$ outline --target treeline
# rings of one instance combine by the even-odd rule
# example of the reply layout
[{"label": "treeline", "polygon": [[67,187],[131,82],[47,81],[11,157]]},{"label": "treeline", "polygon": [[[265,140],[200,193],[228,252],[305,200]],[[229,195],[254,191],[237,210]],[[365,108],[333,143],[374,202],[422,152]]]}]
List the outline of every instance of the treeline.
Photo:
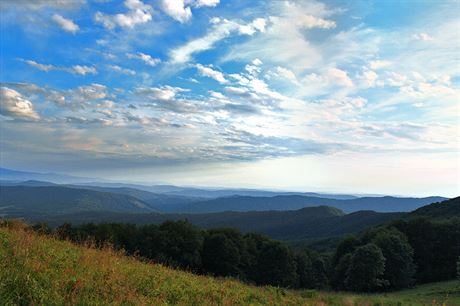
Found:
[{"label": "treeline", "polygon": [[168,221],[158,225],[151,225],[137,226],[131,224],[109,223],[96,225],[91,223],[75,226],[64,224],[52,231],[44,224],[37,224],[33,226],[35,230],[44,233],[53,234],[59,238],[81,243],[89,241],[99,247],[103,246],[108,243],[117,249],[123,249],[127,254],[140,256],[158,263],[200,274],[208,274],[216,276],[233,277],[249,283],[294,288],[325,288],[328,284],[327,267],[326,260],[318,253],[307,251],[295,252],[285,244],[258,234],[243,234],[233,229],[223,229],[201,230],[186,221]]},{"label": "treeline", "polygon": [[349,236],[341,241],[333,254],[322,254],[306,249],[300,251],[294,250],[285,244],[257,234],[244,234],[232,229],[223,229],[201,230],[185,221],[168,221],[160,225],[137,226],[130,224],[109,223],[105,224],[86,224],[75,226],[66,223],[52,231],[43,223],[33,226],[37,231],[53,234],[62,239],[67,239],[77,242],[91,241],[99,247],[109,243],[118,249],[123,249],[128,254],[140,256],[155,262],[201,274],[210,274],[216,276],[233,277],[249,283],[294,288],[328,288],[363,292],[386,291],[410,287],[416,283],[455,279],[457,272],[457,262],[460,255],[460,219],[456,218],[443,221],[437,221],[425,218],[399,220],[384,226],[372,228],[357,236]]}]

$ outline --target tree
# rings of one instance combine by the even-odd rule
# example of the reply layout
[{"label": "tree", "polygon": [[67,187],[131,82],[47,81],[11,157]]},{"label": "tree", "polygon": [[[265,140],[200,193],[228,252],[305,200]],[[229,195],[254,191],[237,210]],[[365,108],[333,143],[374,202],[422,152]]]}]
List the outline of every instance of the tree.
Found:
[{"label": "tree", "polygon": [[204,270],[218,276],[236,276],[240,274],[240,253],[237,245],[223,233],[209,233],[204,239],[202,255],[202,262]]},{"label": "tree", "polygon": [[388,287],[391,289],[397,289],[406,288],[413,284],[416,267],[413,261],[413,250],[404,234],[393,228],[391,229],[380,230],[376,235],[372,241],[374,243],[381,249],[382,253],[386,260],[383,278],[388,281]]},{"label": "tree", "polygon": [[340,259],[339,263],[335,266],[333,278],[333,284],[334,288],[339,290],[343,290],[347,289],[345,285],[345,282],[347,278],[349,268],[350,268],[352,256],[352,253],[348,253],[343,256]]},{"label": "tree", "polygon": [[370,243],[356,249],[351,256],[349,269],[347,271],[347,276],[345,282],[345,287],[349,290],[361,292],[368,292],[378,290],[385,286],[388,282],[382,279],[385,269],[385,259],[379,247],[374,244]]},{"label": "tree", "polygon": [[271,240],[267,240],[262,245],[259,253],[260,255],[257,260],[257,283],[284,287],[295,287],[297,283],[296,263],[292,251],[287,246],[279,242]]},{"label": "tree", "polygon": [[[332,287],[338,289],[344,289],[344,283],[346,276],[347,268],[348,270],[349,261],[354,250],[360,245],[360,241],[354,236],[348,236],[341,240],[341,241],[337,247],[335,252],[332,258],[332,266],[334,270],[332,273],[331,282]],[[348,257],[344,260],[342,259],[346,256]]]},{"label": "tree", "polygon": [[159,226],[160,237],[159,246],[159,260],[171,266],[176,266],[185,269],[198,270],[201,266],[201,250],[203,241],[201,231],[190,223],[182,220],[180,221],[167,221]]},{"label": "tree", "polygon": [[457,277],[460,281],[460,256],[458,257],[457,266]]},{"label": "tree", "polygon": [[310,257],[304,252],[296,253],[295,257],[298,279],[298,288],[315,288],[315,280],[312,262]]}]

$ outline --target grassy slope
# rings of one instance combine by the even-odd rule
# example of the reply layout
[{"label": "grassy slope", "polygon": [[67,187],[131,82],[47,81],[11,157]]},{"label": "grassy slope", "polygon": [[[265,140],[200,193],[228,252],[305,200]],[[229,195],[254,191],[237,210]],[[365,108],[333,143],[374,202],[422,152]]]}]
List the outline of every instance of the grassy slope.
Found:
[{"label": "grassy slope", "polygon": [[259,287],[249,286],[236,281],[193,275],[185,272],[177,271],[159,265],[140,262],[134,258],[126,257],[110,249],[98,250],[74,245],[68,242],[37,235],[17,225],[13,228],[0,228],[0,300],[2,305],[21,305],[38,304],[51,305],[74,304],[92,305],[99,304],[154,305],[292,305],[399,305],[442,305],[460,305],[460,283],[456,281],[426,285],[418,288],[385,295],[357,295],[309,291],[292,291],[268,287]]}]

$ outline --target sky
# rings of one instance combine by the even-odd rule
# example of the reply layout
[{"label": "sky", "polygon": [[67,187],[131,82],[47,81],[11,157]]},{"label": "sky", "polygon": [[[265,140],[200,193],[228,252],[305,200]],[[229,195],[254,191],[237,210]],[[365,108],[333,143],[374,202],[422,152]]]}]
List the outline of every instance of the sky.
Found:
[{"label": "sky", "polygon": [[429,195],[459,196],[460,192],[460,6],[459,0],[381,1],[362,0],[288,1],[196,0],[2,0],[0,4],[1,45],[0,98],[0,166],[21,170],[62,173],[115,180],[200,186],[260,188],[284,190],[387,194],[424,196]]}]

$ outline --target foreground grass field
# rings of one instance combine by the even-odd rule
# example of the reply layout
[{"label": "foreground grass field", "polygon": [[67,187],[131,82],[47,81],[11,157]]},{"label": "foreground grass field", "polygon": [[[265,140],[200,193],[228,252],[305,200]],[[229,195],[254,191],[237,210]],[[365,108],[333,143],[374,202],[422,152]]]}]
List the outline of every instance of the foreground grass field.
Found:
[{"label": "foreground grass field", "polygon": [[432,284],[394,293],[378,295],[356,295],[344,293],[319,292],[308,290],[293,291],[270,287],[256,287],[243,284],[237,281],[211,278],[173,270],[157,264],[144,263],[134,258],[127,257],[109,248],[102,250],[73,245],[72,243],[38,235],[19,222],[7,227],[0,227],[0,305],[104,305],[109,304],[122,305],[373,305],[460,305],[460,282],[455,281]]}]

